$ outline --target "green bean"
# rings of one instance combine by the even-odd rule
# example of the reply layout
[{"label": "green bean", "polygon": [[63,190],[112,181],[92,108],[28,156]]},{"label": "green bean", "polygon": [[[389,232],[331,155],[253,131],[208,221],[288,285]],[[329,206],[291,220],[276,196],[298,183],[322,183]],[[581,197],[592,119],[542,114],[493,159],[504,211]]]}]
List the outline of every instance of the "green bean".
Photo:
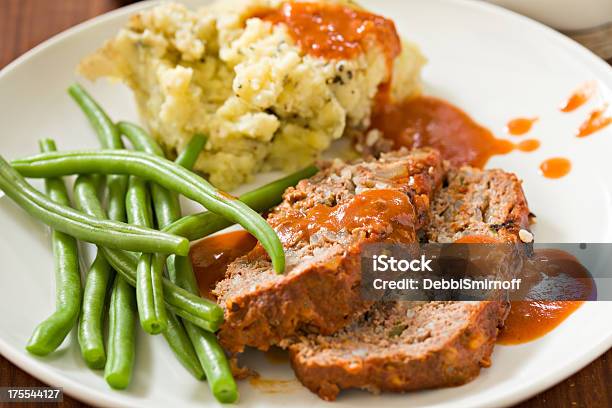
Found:
[{"label": "green bean", "polygon": [[[280,240],[272,228],[260,215],[238,200],[216,189],[201,177],[165,159],[140,152],[131,152],[116,150],[103,150],[99,151],[82,151],[58,153],[47,153],[24,159],[13,161],[13,166],[26,177],[48,177],[79,173],[92,173],[131,174],[150,180],[198,202],[211,211],[239,224],[256,237],[269,254],[276,272],[281,274],[284,269],[285,255]],[[140,251],[144,252],[165,252],[163,251]]]},{"label": "green bean", "polygon": [[135,346],[136,328],[134,291],[121,276],[116,276],[110,302],[109,315],[109,329],[108,358],[106,363],[104,376],[106,381],[112,388],[119,389],[124,389],[128,386],[131,379],[135,356]]},{"label": "green bean", "polygon": [[224,351],[217,341],[216,336],[212,333],[207,332],[193,325],[187,325],[186,330],[191,339],[204,371],[211,390],[216,399],[222,403],[232,403],[236,401],[238,397],[238,391],[237,386],[232,374],[231,369]]},{"label": "green bean", "polygon": [[126,195],[126,210],[128,222],[132,225],[136,225],[150,228],[153,223],[152,217],[151,200],[148,187],[147,182],[140,178],[133,176],[129,178],[128,187]]},{"label": "green bean", "polygon": [[175,163],[187,169],[191,169],[195,164],[207,141],[206,135],[199,134],[195,134],[188,143],[183,151],[179,155],[175,161]]},{"label": "green bean", "polygon": [[[152,254],[141,254],[137,269],[136,292],[137,303],[141,326],[148,334],[158,334],[166,330],[166,313],[163,301],[162,282],[161,270],[152,268]],[[129,180],[128,190],[126,198],[126,210],[130,224],[150,227],[152,223],[152,216],[151,201],[147,184],[143,179],[132,176]]]},{"label": "green bean", "polygon": [[[281,201],[282,195],[287,188],[296,185],[300,180],[310,177],[315,174],[318,170],[314,165],[308,167],[242,195],[238,199],[256,211],[263,212],[276,205]],[[232,222],[218,215],[208,211],[205,211],[200,213],[189,215],[182,218],[164,228],[163,231],[182,236],[192,241],[194,241],[233,225]]]},{"label": "green bean", "polygon": [[[139,126],[129,122],[122,121],[117,124],[118,131],[129,139],[135,149],[144,152],[161,157],[165,157],[163,150],[156,141],[151,138],[146,131]],[[195,134],[188,143],[184,150],[175,161],[176,164],[190,170],[195,163],[207,140],[205,136],[201,134]]]},{"label": "green bean", "polygon": [[[218,343],[215,334],[205,332],[205,331],[188,322],[185,322],[185,328],[194,347],[200,362],[205,371],[207,380],[214,396],[222,403],[231,403],[236,401],[238,397],[238,392],[236,383],[231,372],[231,369],[224,351]],[[199,291],[190,260],[186,257],[175,256],[176,284],[192,293],[197,294]]]},{"label": "green bean", "polygon": [[100,220],[82,213],[62,204],[56,203],[45,196],[26,182],[23,177],[0,156],[0,188],[9,197],[28,212],[32,216],[42,221],[55,230],[72,236],[77,239],[113,248],[121,248],[126,250],[151,253],[156,252],[187,254],[189,250],[189,242],[185,239],[148,228],[139,227],[107,220]]},{"label": "green bean", "polygon": [[[77,246],[76,240],[70,236],[54,230],[52,234],[52,244],[55,263],[56,298],[56,311],[37,326],[29,340],[26,349],[31,353],[42,356],[46,355],[57,349],[75,324],[79,316],[81,297],[81,287]],[[45,184],[46,192],[51,200],[66,206],[70,205],[64,182],[60,179],[46,179]],[[51,140],[41,140],[40,145],[41,151],[56,151],[55,143]]]},{"label": "green bean", "polygon": [[86,91],[83,87],[78,84],[73,84],[68,88],[68,92],[80,107],[87,117],[97,134],[103,148],[112,148],[119,149],[123,148],[119,131],[107,115]]},{"label": "green bean", "polygon": [[[167,306],[182,317],[207,330],[216,331],[223,318],[223,313],[220,307],[213,302],[194,295],[183,289],[176,286],[166,279],[163,279],[163,291]],[[99,247],[112,267],[132,286],[136,286],[136,272],[138,257],[135,253],[103,247]],[[105,219],[106,215],[97,196],[95,188],[89,182],[75,185],[75,202],[80,209],[91,216]]]},{"label": "green bean", "polygon": [[78,341],[80,346],[81,354],[86,364],[93,369],[101,369],[105,366],[106,358],[103,336],[103,324],[105,300],[108,287],[112,277],[112,270],[106,259],[99,250],[95,259],[91,266],[87,275],[79,324],[78,327]]},{"label": "green bean", "polygon": [[185,330],[184,325],[174,313],[168,313],[167,320],[167,329],[162,333],[177,358],[181,363],[196,379],[201,380],[205,379],[205,374],[199,361],[196,353],[190,339]]},{"label": "green bean", "polygon": [[117,123],[117,127],[120,133],[124,135],[128,138],[135,150],[142,151],[155,156],[165,157],[164,153],[159,144],[152,139],[144,129],[137,125],[129,122],[122,121],[122,122]]},{"label": "green bean", "polygon": [[[68,88],[68,94],[74,99],[88,119],[94,129],[103,148],[114,149],[123,149],[120,131],[104,111],[90,95],[85,90],[81,85],[75,83]],[[124,222],[126,218],[125,205],[125,196],[128,178],[122,175],[109,175],[106,181],[109,192],[108,203],[108,215],[110,220]]]},{"label": "green bean", "polygon": [[176,257],[177,274],[175,278],[174,283],[178,286],[185,289],[191,293],[199,293],[199,289],[197,281],[194,274],[192,265],[190,259],[187,257]]},{"label": "green bean", "polygon": [[167,316],[164,303],[163,292],[162,278],[163,268],[152,268],[152,254],[142,254],[137,265],[137,276],[136,285],[137,301],[141,325],[146,332],[153,335],[161,333],[166,329],[167,325],[166,320]]},{"label": "green bean", "polygon": [[106,185],[108,193],[108,217],[110,220],[122,222],[127,221],[126,210],[126,203],[125,198],[127,190],[128,180],[128,176],[118,175],[108,175],[106,178]]}]

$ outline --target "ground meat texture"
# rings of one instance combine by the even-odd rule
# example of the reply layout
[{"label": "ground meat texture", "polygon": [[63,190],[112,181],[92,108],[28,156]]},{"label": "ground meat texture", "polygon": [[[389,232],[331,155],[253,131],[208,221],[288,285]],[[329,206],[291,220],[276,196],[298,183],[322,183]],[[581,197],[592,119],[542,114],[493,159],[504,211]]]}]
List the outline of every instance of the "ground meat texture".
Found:
[{"label": "ground meat texture", "polygon": [[268,221],[278,232],[286,251],[287,267],[283,276],[273,272],[269,258],[259,246],[247,255],[229,265],[225,279],[218,283],[214,292],[225,313],[225,321],[219,333],[220,342],[229,352],[241,352],[246,345],[265,350],[274,345],[287,345],[299,332],[331,334],[351,323],[373,304],[360,298],[360,255],[363,245],[372,242],[416,242],[418,230],[428,224],[430,198],[442,182],[443,167],[439,152],[428,149],[411,151],[404,150],[382,155],[380,159],[348,164],[337,161],[329,165],[311,179],[303,181],[285,192],[283,202],[269,213]]},{"label": "ground meat texture", "polygon": [[448,173],[444,182],[447,187],[441,190],[432,204],[431,226],[426,234],[431,242],[449,243],[470,235],[488,236],[506,242],[516,242],[520,230],[529,228],[529,212],[527,202],[522,189],[520,180],[513,174],[497,169],[483,171],[469,167],[464,167],[460,169],[451,169]]},{"label": "ground meat texture", "polygon": [[[342,389],[359,388],[374,392],[388,391],[399,392],[428,388],[462,385],[479,375],[480,368],[490,366],[490,357],[498,332],[509,310],[507,302],[480,301],[476,302],[378,302],[355,322],[332,335],[307,335],[289,346],[291,363],[297,377],[305,386],[325,400],[334,400]],[[528,209],[519,181],[514,175],[497,170],[483,171],[471,168],[449,171],[445,185],[432,202],[433,219],[425,234],[432,241],[448,242],[470,235],[483,235],[497,239],[501,242],[518,242],[519,227],[527,227]]]},{"label": "ground meat texture", "polygon": [[332,336],[310,336],[290,347],[291,364],[298,378],[305,386],[325,400],[335,400],[341,389],[360,388],[376,393],[383,391],[400,392],[435,387],[461,385],[477,376],[481,366],[488,366],[500,321],[500,305],[496,302],[382,302],[376,304],[360,321]]}]

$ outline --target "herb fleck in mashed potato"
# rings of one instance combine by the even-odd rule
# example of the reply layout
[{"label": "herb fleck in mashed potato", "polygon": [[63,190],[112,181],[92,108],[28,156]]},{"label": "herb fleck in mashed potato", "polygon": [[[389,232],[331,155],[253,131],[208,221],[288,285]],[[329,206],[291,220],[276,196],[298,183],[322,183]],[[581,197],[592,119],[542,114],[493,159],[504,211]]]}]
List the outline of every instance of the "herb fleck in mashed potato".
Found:
[{"label": "herb fleck in mashed potato", "polygon": [[[149,130],[172,157],[181,151],[194,133],[202,133],[210,137],[196,164],[196,170],[205,173],[216,186],[228,189],[246,181],[257,171],[275,169],[292,170],[310,163],[335,140],[350,132],[367,130],[375,98],[380,86],[390,82],[392,99],[404,99],[420,92],[419,72],[424,60],[414,46],[403,42],[401,52],[389,67],[379,41],[372,37],[357,56],[347,59],[333,59],[311,55],[300,48],[290,33],[287,25],[255,17],[258,11],[278,8],[283,4],[277,0],[242,0],[220,2],[195,12],[175,3],[166,3],[134,16],[124,28],[98,51],[82,61],[78,70],[89,79],[106,77],[123,81],[134,90],[140,113]],[[357,8],[349,2],[333,1],[342,6]]]}]

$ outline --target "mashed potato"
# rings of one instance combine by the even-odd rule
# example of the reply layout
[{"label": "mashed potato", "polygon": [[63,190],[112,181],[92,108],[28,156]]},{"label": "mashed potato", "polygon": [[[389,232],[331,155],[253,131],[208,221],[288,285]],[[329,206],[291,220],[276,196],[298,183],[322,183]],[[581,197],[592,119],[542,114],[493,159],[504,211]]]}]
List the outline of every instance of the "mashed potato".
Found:
[{"label": "mashed potato", "polygon": [[[275,24],[253,16],[259,10],[278,8],[282,2],[275,0],[242,0],[220,2],[195,12],[175,3],[165,3],[134,16],[126,26],[97,52],[83,60],[79,67],[79,72],[91,80],[103,77],[121,80],[132,88],[144,123],[170,156],[177,155],[195,132],[206,134],[209,139],[196,164],[196,169],[208,175],[211,182],[219,187],[228,189],[246,181],[257,171],[273,169],[292,170],[310,163],[336,139],[351,131],[367,130],[374,99],[381,84],[389,81],[389,70],[381,47],[372,42],[362,54],[347,60],[327,59],[303,53],[284,24]],[[415,46],[403,43],[401,54],[394,60],[391,87],[391,97],[399,99],[419,93],[419,70],[424,61]]]}]

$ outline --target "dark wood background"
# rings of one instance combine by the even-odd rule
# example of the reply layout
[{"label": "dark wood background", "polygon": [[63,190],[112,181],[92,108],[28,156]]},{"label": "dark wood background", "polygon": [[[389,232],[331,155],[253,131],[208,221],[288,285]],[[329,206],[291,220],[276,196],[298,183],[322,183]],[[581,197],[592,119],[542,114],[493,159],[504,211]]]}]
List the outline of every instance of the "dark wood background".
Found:
[{"label": "dark wood background", "polygon": [[[126,0],[0,0],[0,69],[28,50],[52,36],[78,23],[131,2]],[[573,376],[552,388],[521,404],[520,408],[561,407],[612,407],[612,349]],[[41,382],[21,370],[0,355],[0,386],[16,386],[20,387],[43,386]],[[72,407],[84,407],[85,405],[69,397],[65,397],[63,406]],[[36,404],[19,404],[24,408],[30,406],[41,406]]]}]

